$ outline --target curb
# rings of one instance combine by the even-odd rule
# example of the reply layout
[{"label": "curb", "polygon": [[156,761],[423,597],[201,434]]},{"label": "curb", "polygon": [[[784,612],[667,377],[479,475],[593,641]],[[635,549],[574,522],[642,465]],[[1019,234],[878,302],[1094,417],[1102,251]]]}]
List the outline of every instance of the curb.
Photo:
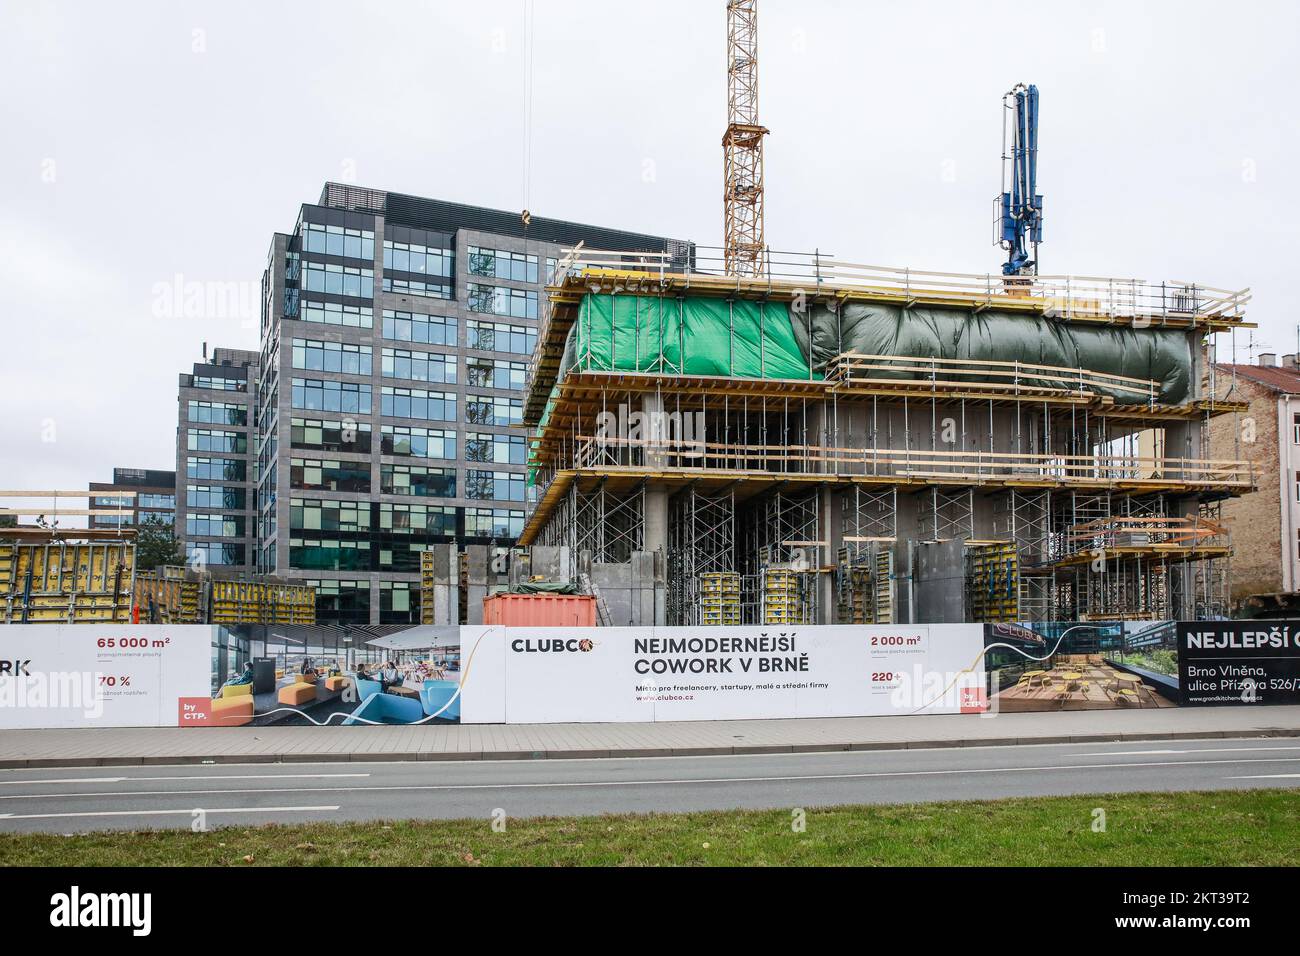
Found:
[{"label": "curb", "polygon": [[246,754],[117,756],[73,758],[0,759],[0,770],[87,767],[121,767],[244,764],[425,762],[431,761],[581,759],[746,755],[797,753],[860,752],[1007,746],[1213,739],[1256,739],[1300,737],[1300,728],[1273,727],[1242,731],[1187,731],[1127,733],[1101,733],[1084,735],[899,741],[791,744],[787,745],[740,745],[725,747],[647,748],[538,751],[421,751],[366,753],[331,752],[311,753],[294,752]]}]

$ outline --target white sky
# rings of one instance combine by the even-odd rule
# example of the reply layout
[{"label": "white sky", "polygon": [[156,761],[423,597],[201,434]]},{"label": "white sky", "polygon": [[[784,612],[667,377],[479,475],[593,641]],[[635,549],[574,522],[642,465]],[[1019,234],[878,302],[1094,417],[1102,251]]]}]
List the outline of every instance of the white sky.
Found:
[{"label": "white sky", "polygon": [[[256,348],[256,293],[272,232],[288,229],[328,179],[513,210],[524,205],[522,0],[458,2],[131,2],[0,2],[0,285],[3,487],[72,488],[110,478],[113,465],[173,469],[177,375],[199,357],[202,344]],[[992,200],[1000,184],[1001,94],[1018,81],[1037,83],[1042,93],[1040,184],[1045,200],[1044,272],[1191,280],[1217,287],[1254,289],[1255,338],[1278,352],[1296,351],[1294,268],[1300,195],[1296,4],[1253,2],[902,3],[763,0],[760,17],[761,120],[773,130],[767,144],[767,234],[774,249],[827,251],[853,261],[952,271],[997,271],[1003,256],[991,243]],[[536,0],[530,207],[533,213],[719,244],[721,229],[721,134],[725,121],[725,5],[723,0]],[[158,295],[180,276],[186,282],[243,284],[232,309],[204,310]]]}]

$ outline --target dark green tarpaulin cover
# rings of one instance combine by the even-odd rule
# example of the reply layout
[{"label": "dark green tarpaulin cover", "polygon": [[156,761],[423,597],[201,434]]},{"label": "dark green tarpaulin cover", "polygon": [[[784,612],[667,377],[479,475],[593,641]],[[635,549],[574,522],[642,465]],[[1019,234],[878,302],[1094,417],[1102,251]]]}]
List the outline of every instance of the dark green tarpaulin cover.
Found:
[{"label": "dark green tarpaulin cover", "polygon": [[540,594],[544,593],[559,594],[576,594],[580,593],[576,584],[568,582],[520,582],[511,585],[501,593],[522,594]]},{"label": "dark green tarpaulin cover", "polygon": [[[569,336],[561,369],[666,372],[683,366],[683,374],[821,380],[828,360],[846,351],[870,355],[1019,362],[1099,372],[1161,382],[1158,402],[1175,404],[1187,401],[1191,394],[1192,340],[1186,331],[1154,328],[1092,327],[1055,321],[1041,316],[989,310],[979,313],[955,309],[903,307],[884,304],[845,303],[837,313],[820,304],[805,313],[792,314],[787,304],[713,298],[588,294]],[[1148,401],[1146,394],[1089,385],[1122,405]],[[916,372],[882,370],[870,373],[875,378],[916,378]],[[1025,385],[1062,386],[1066,378],[1021,379]],[[981,380],[974,375],[961,378],[972,383]]]},{"label": "dark green tarpaulin cover", "polygon": [[[884,304],[845,303],[837,316],[823,305],[810,308],[813,364],[821,370],[832,357],[845,352],[875,355],[1019,362],[1093,371],[1161,382],[1157,402],[1182,403],[1190,397],[1191,345],[1187,331],[1155,328],[1094,327],[1058,322],[1045,317],[989,310],[978,314],[955,309],[903,307]],[[1091,385],[1092,389],[1113,398],[1117,404],[1143,403],[1149,396]],[[808,335],[804,322],[792,325],[802,354],[808,354]],[[1025,384],[1060,387],[1068,377],[1037,380],[1021,379]],[[907,378],[915,373],[871,371],[876,378]],[[980,381],[977,376],[964,376],[961,381]]]}]

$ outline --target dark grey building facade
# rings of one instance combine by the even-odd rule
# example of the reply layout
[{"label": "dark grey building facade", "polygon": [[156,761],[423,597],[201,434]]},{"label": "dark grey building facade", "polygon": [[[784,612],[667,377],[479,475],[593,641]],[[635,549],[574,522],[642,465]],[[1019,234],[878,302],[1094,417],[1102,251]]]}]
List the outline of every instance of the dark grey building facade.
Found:
[{"label": "dark grey building facade", "polygon": [[109,509],[130,509],[130,514],[94,515],[89,518],[89,527],[93,529],[110,529],[137,526],[146,521],[155,520],[171,525],[175,517],[175,493],[176,475],[173,471],[114,467],[112,482],[90,482],[88,488],[92,493],[90,505],[92,510]]},{"label": "dark grey building facade", "polygon": [[564,249],[585,241],[587,248],[680,253],[688,244],[642,234],[540,218],[525,223],[519,214],[339,184],[326,184],[318,203],[302,205],[292,232],[274,235],[262,283],[261,347],[250,424],[250,517],[257,571],[308,581],[317,587],[320,622],[392,624],[419,621],[420,553],[436,542],[509,545],[520,532],[528,506],[527,441],[521,422],[524,379],[536,338],[548,277]]},{"label": "dark grey building facade", "polygon": [[254,435],[253,405],[258,377],[258,352],[218,348],[179,377],[175,489],[176,534],[182,541],[188,564],[239,570],[253,570],[256,558]]}]

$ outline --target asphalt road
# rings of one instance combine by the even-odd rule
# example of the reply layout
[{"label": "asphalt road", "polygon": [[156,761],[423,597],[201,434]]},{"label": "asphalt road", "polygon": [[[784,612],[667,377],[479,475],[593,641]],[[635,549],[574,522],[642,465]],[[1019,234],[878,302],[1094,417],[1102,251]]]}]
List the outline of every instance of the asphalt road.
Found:
[{"label": "asphalt road", "polygon": [[488,818],[499,807],[510,817],[747,808],[777,808],[1122,792],[1300,787],[1300,739],[1257,739],[1039,745],[894,751],[574,760],[222,765],[169,767],[22,769],[0,771],[0,831],[65,833],[107,829],[190,828],[196,808],[205,810],[207,827],[282,822],[433,818]]}]

